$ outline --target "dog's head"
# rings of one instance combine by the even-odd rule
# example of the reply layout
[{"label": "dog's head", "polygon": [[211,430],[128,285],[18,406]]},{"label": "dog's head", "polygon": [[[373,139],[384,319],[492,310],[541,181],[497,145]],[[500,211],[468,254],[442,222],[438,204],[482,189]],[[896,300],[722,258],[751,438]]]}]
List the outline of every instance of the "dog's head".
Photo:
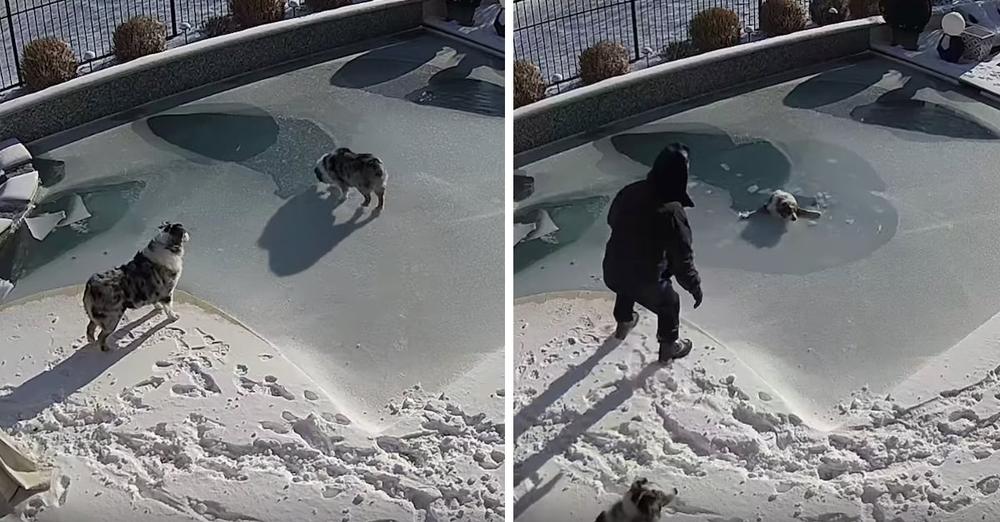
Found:
[{"label": "dog's head", "polygon": [[796,221],[798,218],[799,207],[795,198],[789,193],[782,191],[775,191],[772,196],[774,199],[774,205],[775,211],[783,220]]},{"label": "dog's head", "polygon": [[164,221],[159,228],[160,231],[156,239],[156,241],[168,247],[179,247],[190,240],[190,236],[182,224],[168,222]]},{"label": "dog's head", "polygon": [[633,482],[631,486],[624,496],[624,502],[631,507],[634,511],[646,517],[655,518],[661,515],[662,508],[668,505],[674,500],[678,493],[677,489],[673,488],[671,492],[667,492],[651,487],[646,478],[639,478]]}]

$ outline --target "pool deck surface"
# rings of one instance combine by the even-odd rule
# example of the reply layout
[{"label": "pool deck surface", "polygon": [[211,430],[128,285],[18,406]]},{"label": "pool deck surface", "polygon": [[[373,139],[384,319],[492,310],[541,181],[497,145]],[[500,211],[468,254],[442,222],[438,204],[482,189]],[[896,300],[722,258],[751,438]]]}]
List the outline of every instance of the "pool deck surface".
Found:
[{"label": "pool deck surface", "polygon": [[[191,232],[180,288],[230,313],[273,343],[326,390],[366,415],[417,382],[431,390],[445,387],[503,345],[503,61],[435,34],[417,32],[378,41],[368,49],[260,80],[86,137],[42,154],[66,162],[66,179],[48,189],[39,208],[53,210],[79,194],[94,216],[81,226],[57,228],[42,243],[24,237],[15,252],[0,252],[0,269],[20,273],[10,300],[86,280],[90,274],[125,262],[150,239],[163,220],[185,223]],[[318,186],[312,169],[317,158],[339,146],[380,156],[389,173],[386,208],[378,217],[360,206],[362,198],[354,191],[342,205]]]},{"label": "pool deck surface", "polygon": [[[606,209],[611,197],[624,185],[643,177],[660,147],[671,141],[684,141],[693,149],[691,194],[697,206],[689,210],[697,263],[704,281],[705,304],[694,312],[682,290],[682,314],[736,352],[803,414],[830,422],[835,404],[866,384],[877,390],[888,390],[933,356],[947,350],[1000,310],[1000,249],[995,245],[1000,216],[996,212],[996,158],[1000,156],[1000,110],[923,74],[881,58],[869,57],[833,65],[830,70],[758,89],[675,114],[544,158],[516,170],[535,177],[535,194],[519,204],[514,221],[538,208],[546,208],[559,228],[553,244],[538,239],[515,247],[515,296],[526,296],[549,291],[603,289],[601,261],[607,236]],[[760,208],[771,189],[792,191],[805,205],[826,205],[822,219],[785,226],[765,218],[739,219],[737,212]]]}]

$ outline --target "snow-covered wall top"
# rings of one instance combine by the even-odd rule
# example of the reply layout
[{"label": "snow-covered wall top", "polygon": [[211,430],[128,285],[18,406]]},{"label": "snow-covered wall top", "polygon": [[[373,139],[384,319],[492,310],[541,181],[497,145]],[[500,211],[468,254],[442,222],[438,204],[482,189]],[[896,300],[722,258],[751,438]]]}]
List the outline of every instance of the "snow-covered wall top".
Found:
[{"label": "snow-covered wall top", "polygon": [[[881,16],[815,28],[723,49],[655,66],[560,94],[514,110],[514,151],[516,155],[584,133],[590,133],[611,123],[675,103],[777,74],[867,51],[870,47],[870,30],[884,23]],[[515,166],[532,161],[522,157],[515,159]]]},{"label": "snow-covered wall top", "polygon": [[422,22],[423,10],[421,0],[375,0],[369,2],[265,25],[193,43],[88,74],[62,84],[0,104],[0,137],[15,137],[27,143],[193,89],[346,45],[419,27]]}]

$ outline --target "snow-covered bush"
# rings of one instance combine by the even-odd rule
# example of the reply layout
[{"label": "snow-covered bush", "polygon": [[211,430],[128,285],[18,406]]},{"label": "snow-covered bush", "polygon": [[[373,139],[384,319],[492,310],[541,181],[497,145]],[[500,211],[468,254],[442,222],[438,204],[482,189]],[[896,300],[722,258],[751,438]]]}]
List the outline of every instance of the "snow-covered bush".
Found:
[{"label": "snow-covered bush", "polygon": [[229,7],[235,21],[240,28],[243,29],[282,20],[284,16],[284,4],[283,0],[229,0]]},{"label": "snow-covered bush", "polygon": [[775,36],[789,34],[804,29],[806,24],[806,15],[805,11],[797,0],[765,0],[760,6],[759,11],[760,29],[766,36]]},{"label": "snow-covered bush", "polygon": [[698,50],[706,52],[732,46],[738,44],[741,36],[741,25],[739,16],[730,9],[716,7],[707,9],[697,14],[690,22],[689,32],[694,45]]},{"label": "snow-covered bush", "polygon": [[124,22],[117,27],[113,35],[113,46],[116,57],[121,62],[129,61],[144,56],[163,51],[166,47],[166,28],[164,24],[155,18],[144,16],[136,16]]},{"label": "snow-covered bush", "polygon": [[530,104],[544,98],[545,82],[538,66],[526,60],[516,60],[514,64],[514,104],[515,108]]},{"label": "snow-covered bush", "polygon": [[692,42],[687,40],[682,41],[675,41],[670,43],[663,47],[659,54],[660,58],[666,61],[673,61],[697,55],[699,52]]},{"label": "snow-covered bush", "polygon": [[628,51],[620,43],[605,41],[601,41],[582,52],[579,58],[580,76],[584,84],[592,84],[616,76],[628,73],[630,68]]},{"label": "snow-covered bush", "polygon": [[56,38],[50,37],[44,37],[30,42],[25,46],[21,60],[21,70],[24,83],[30,91],[37,91],[69,80],[77,76],[78,62],[69,44]]},{"label": "snow-covered bush", "polygon": [[849,0],[849,15],[851,19],[860,19],[878,15],[880,14],[880,0]]}]

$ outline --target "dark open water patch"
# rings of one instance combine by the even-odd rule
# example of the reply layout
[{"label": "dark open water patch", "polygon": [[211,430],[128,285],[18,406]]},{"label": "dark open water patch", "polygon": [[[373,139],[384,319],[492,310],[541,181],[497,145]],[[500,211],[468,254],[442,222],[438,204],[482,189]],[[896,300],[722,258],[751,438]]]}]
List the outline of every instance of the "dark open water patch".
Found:
[{"label": "dark open water patch", "polygon": [[994,129],[970,115],[956,109],[927,101],[911,99],[891,99],[882,99],[870,104],[857,106],[850,111],[851,118],[859,122],[897,129],[958,139],[987,140],[1000,139],[1000,134]]},{"label": "dark open water patch", "polygon": [[146,185],[143,180],[126,181],[76,188],[51,194],[38,203],[33,215],[68,211],[76,196],[80,197],[91,216],[78,224],[56,228],[42,241],[35,240],[26,226],[20,227],[15,236],[0,246],[0,279],[5,279],[14,283],[36,270],[93,238],[111,229],[120,221],[139,198]]},{"label": "dark open water patch", "polygon": [[518,272],[541,261],[546,257],[564,247],[575,242],[587,232],[601,217],[610,201],[608,196],[594,196],[563,201],[542,203],[519,209],[514,216],[515,223],[533,223],[539,211],[544,210],[559,228],[550,238],[536,239],[520,243],[514,246],[514,273]]},{"label": "dark open water patch", "polygon": [[313,167],[320,156],[335,149],[336,143],[333,137],[315,122],[296,118],[276,117],[254,106],[243,104],[201,104],[190,107],[198,112],[156,115],[134,125],[135,130],[152,144],[161,148],[165,143],[189,153],[189,159],[237,163],[271,178],[276,187],[275,194],[283,199],[289,199],[315,184]]},{"label": "dark open water patch", "polygon": [[488,116],[502,117],[504,113],[504,100],[505,92],[503,87],[486,81],[468,78],[447,79],[431,83],[427,86],[406,95],[406,99],[418,104],[457,110]]},{"label": "dark open water patch", "polygon": [[[779,144],[750,136],[731,136],[719,129],[699,125],[693,127],[683,126],[656,132],[622,134],[609,139],[617,152],[646,166],[652,165],[658,151],[668,143],[677,141],[687,144],[691,150],[691,195],[697,206],[688,212],[694,231],[697,262],[702,265],[765,273],[806,274],[847,264],[867,257],[891,240],[898,227],[898,212],[882,194],[887,188],[872,166],[853,151],[825,142],[813,140]],[[804,207],[815,208],[821,203],[828,204],[819,220],[785,223],[765,214],[739,220],[736,211],[758,211],[775,188],[790,191]]]}]

